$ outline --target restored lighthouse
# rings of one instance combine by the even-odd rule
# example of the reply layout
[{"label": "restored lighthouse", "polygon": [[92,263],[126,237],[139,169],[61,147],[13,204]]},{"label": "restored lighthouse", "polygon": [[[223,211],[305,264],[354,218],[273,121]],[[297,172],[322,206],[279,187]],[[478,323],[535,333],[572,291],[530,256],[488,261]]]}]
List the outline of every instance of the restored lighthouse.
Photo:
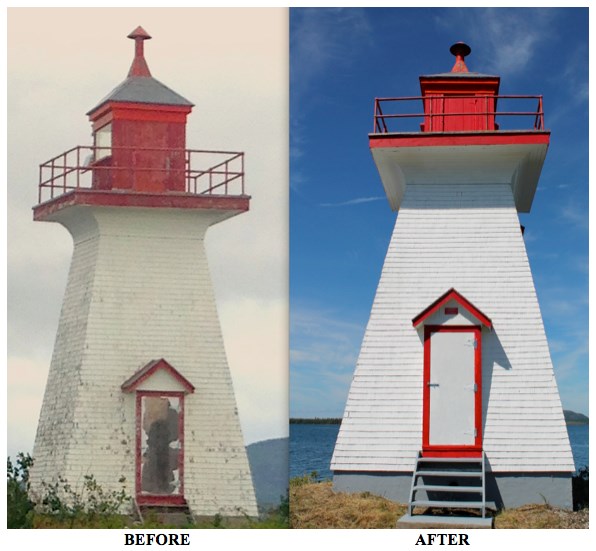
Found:
[{"label": "restored lighthouse", "polygon": [[189,509],[195,515],[257,516],[257,507],[203,243],[208,227],[249,210],[250,197],[244,193],[244,154],[186,149],[186,119],[194,105],[151,76],[144,54],[144,42],[151,38],[140,26],[129,35],[136,48],[128,77],[88,113],[94,137],[93,146],[77,146],[40,166],[39,204],[34,207],[34,220],[60,223],[72,234],[74,250],[35,442],[31,486],[34,494],[43,495],[44,485],[64,477],[74,489],[81,488],[85,475],[92,475],[105,491],[120,489],[120,477],[139,509],[155,505]]},{"label": "restored lighthouse", "polygon": [[421,97],[376,99],[375,126],[369,137],[370,148],[392,210],[399,211],[357,363],[332,461],[335,488],[344,491],[370,491],[410,505],[410,515],[428,508],[476,508],[484,516],[487,508],[546,502],[568,508],[572,507],[571,482],[574,464],[548,346],[517,213],[530,210],[551,135],[545,128],[541,96],[499,96],[500,77],[469,72],[464,59],[472,49],[460,42],[450,49],[456,60],[451,72],[420,76]]}]

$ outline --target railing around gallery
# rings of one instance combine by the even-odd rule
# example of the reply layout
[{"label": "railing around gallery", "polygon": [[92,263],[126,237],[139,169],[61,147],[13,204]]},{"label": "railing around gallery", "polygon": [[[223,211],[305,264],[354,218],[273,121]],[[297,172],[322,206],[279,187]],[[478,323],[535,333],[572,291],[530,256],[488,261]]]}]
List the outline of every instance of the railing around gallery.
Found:
[{"label": "railing around gallery", "polygon": [[224,151],[154,148],[77,146],[41,164],[39,170],[39,203],[56,198],[74,189],[134,190],[133,181],[167,182],[166,189],[196,195],[211,195],[240,196],[245,194],[244,183],[244,153]]}]

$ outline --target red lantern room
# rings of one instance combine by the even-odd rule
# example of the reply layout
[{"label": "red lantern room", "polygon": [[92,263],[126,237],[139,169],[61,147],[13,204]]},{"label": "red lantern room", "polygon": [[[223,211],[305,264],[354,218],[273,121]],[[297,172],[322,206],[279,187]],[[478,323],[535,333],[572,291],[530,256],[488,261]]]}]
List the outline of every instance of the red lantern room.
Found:
[{"label": "red lantern room", "polygon": [[469,72],[464,59],[471,52],[471,48],[466,44],[459,42],[450,47],[450,51],[456,58],[455,64],[450,73],[420,77],[421,93],[423,97],[425,118],[421,128],[422,132],[433,132],[498,130],[498,126],[495,122],[495,113],[499,88],[500,77]]},{"label": "red lantern room", "polygon": [[243,153],[196,150],[186,150],[186,120],[193,107],[192,103],[153,77],[144,56],[144,43],[152,37],[140,26],[127,36],[135,42],[134,57],[127,78],[87,113],[92,124],[94,146],[78,146],[40,165],[39,204],[34,209],[34,219],[44,220],[55,211],[71,205],[94,205],[213,209],[227,211],[231,216],[249,209],[249,197],[244,194],[244,162]]},{"label": "red lantern room", "polygon": [[[93,126],[95,154],[94,168],[109,167],[113,170],[94,170],[93,187],[97,189],[131,189],[135,191],[154,193],[168,191],[185,191],[184,171],[185,129],[187,115],[191,112],[193,104],[152,77],[144,57],[144,41],[152,38],[142,27],[138,27],[127,37],[135,40],[135,55],[127,79],[116,88],[88,113]],[[126,167],[141,168],[131,172]]]},{"label": "red lantern room", "polygon": [[[518,212],[529,212],[531,207],[550,139],[550,132],[545,130],[542,96],[499,94],[500,77],[468,71],[464,58],[472,51],[466,43],[458,42],[449,49],[456,59],[451,72],[419,76],[421,96],[413,97],[376,98],[375,103],[374,130],[369,136],[369,145],[392,209],[398,211],[408,183],[450,183],[461,177],[460,171],[464,170],[466,181],[504,183],[511,185]],[[418,111],[421,102],[423,111]]]}]

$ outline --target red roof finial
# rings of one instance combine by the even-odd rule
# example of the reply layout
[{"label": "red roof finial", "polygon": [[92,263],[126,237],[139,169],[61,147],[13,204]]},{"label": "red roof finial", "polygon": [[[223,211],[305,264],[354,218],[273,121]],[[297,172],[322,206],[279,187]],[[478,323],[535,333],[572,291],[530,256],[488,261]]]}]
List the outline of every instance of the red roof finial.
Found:
[{"label": "red roof finial", "polygon": [[455,64],[451,70],[451,72],[461,73],[465,73],[469,72],[469,71],[465,63],[464,58],[471,53],[471,49],[468,45],[463,42],[457,42],[451,46],[450,51],[456,58]]},{"label": "red roof finial", "polygon": [[144,52],[143,43],[144,41],[152,38],[141,26],[139,26],[129,34],[128,37],[135,40],[135,55],[130,69],[127,77],[139,76],[144,77],[152,77],[144,57]]}]

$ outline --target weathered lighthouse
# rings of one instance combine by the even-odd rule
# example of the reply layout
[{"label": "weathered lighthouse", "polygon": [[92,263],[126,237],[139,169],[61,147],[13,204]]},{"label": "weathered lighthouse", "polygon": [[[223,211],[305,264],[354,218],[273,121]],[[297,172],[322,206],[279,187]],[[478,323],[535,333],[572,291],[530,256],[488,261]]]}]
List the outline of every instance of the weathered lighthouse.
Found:
[{"label": "weathered lighthouse", "polygon": [[547,503],[571,508],[571,481],[574,465],[551,359],[517,212],[530,211],[551,135],[545,128],[541,96],[499,96],[500,77],[469,72],[464,59],[472,50],[461,42],[450,49],[456,60],[451,72],[420,77],[421,97],[376,99],[374,130],[368,142],[392,210],[399,211],[357,363],[332,461],[335,488],[346,491],[371,491],[411,505],[410,513],[429,507],[476,508],[483,514],[490,505],[512,507],[527,503]]},{"label": "weathered lighthouse", "polygon": [[35,462],[31,475],[32,492],[41,495],[44,484],[64,477],[74,489],[81,488],[85,475],[92,475],[104,490],[120,489],[119,479],[124,476],[127,491],[139,507],[154,505],[189,508],[193,515],[257,515],[257,507],[204,248],[205,235],[209,227],[248,210],[250,197],[244,193],[243,153],[190,150],[186,148],[186,118],[194,105],[152,77],[144,57],[144,41],[151,38],[140,26],[129,35],[136,47],[128,77],[88,113],[94,137],[93,146],[77,146],[40,166],[39,204],[34,207],[34,220],[60,223],[72,234],[74,250],[33,452]]}]

